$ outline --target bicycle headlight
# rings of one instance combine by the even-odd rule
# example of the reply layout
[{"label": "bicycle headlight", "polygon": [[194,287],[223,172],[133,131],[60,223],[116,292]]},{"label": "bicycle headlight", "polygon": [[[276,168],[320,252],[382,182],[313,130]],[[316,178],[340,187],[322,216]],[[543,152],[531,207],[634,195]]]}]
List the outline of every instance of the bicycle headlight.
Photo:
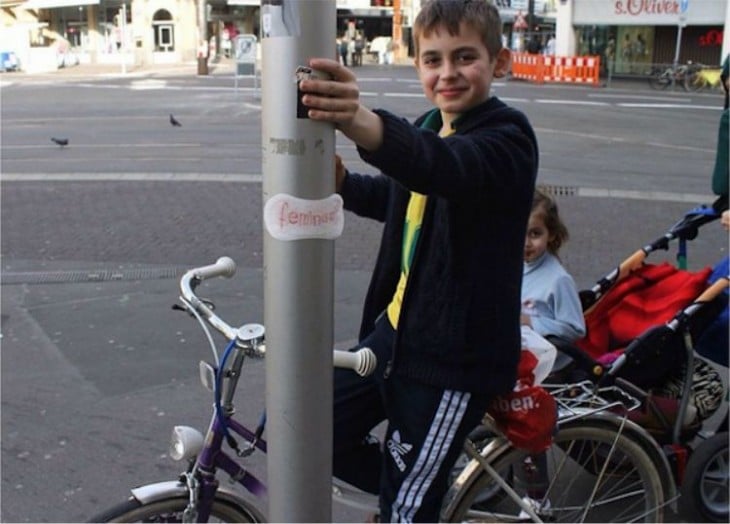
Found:
[{"label": "bicycle headlight", "polygon": [[172,433],[169,454],[172,459],[178,461],[185,459],[191,459],[197,456],[202,449],[204,441],[204,437],[197,429],[187,426],[174,426]]}]

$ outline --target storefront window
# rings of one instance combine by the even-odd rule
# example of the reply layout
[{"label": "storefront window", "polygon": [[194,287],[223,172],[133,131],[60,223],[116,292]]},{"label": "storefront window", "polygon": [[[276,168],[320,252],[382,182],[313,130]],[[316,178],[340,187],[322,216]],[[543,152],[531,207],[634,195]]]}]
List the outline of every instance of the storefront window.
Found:
[{"label": "storefront window", "polygon": [[601,61],[601,74],[605,76],[610,71],[614,72],[611,68],[615,59],[616,41],[615,35],[617,29],[613,26],[584,26],[576,28],[576,33],[577,51],[579,55],[588,56],[599,56]]},{"label": "storefront window", "polygon": [[651,69],[653,60],[655,40],[653,27],[645,26],[583,26],[576,29],[577,50],[580,55],[601,56],[601,73],[640,75],[648,74]]},{"label": "storefront window", "polygon": [[617,48],[615,68],[615,73],[632,74],[647,74],[651,67],[654,48],[654,28],[643,26],[623,26],[618,28]]}]

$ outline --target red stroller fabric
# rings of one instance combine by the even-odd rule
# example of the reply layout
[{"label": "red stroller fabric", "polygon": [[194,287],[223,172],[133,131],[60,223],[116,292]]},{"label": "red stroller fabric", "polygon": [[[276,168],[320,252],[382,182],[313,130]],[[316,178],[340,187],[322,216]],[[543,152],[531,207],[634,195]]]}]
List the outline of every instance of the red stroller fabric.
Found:
[{"label": "red stroller fabric", "polygon": [[707,286],[707,280],[712,270],[708,267],[696,273],[680,270],[667,262],[658,265],[646,264],[633,272],[612,287],[585,316],[586,336],[575,343],[597,361],[605,353],[621,350],[647,329],[667,322],[679,311],[698,297]]}]

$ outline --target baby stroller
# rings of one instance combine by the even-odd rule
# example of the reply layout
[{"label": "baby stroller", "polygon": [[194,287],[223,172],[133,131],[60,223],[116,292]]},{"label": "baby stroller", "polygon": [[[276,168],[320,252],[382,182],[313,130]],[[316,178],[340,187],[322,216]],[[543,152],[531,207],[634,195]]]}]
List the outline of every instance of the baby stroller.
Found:
[{"label": "baby stroller", "polygon": [[[722,378],[715,367],[706,362],[707,357],[716,364],[727,366],[727,330],[728,278],[727,258],[720,263],[715,273],[709,268],[693,273],[686,270],[686,242],[695,238],[700,227],[719,218],[721,209],[728,207],[726,201],[709,207],[702,206],[689,212],[664,235],[631,255],[590,289],[580,293],[587,329],[586,337],[572,344],[548,336],[560,353],[549,382],[572,382],[585,378],[602,385],[620,377],[632,384],[633,394],[642,400],[642,408],[631,413],[629,417],[644,427],[663,448],[674,471],[675,481],[681,488],[680,508],[689,519],[728,522],[728,415],[726,409],[715,428],[707,428],[707,420],[716,412],[726,395]],[[658,250],[668,250],[672,240],[679,240],[678,269],[667,263],[653,265],[645,262],[649,254]]]}]

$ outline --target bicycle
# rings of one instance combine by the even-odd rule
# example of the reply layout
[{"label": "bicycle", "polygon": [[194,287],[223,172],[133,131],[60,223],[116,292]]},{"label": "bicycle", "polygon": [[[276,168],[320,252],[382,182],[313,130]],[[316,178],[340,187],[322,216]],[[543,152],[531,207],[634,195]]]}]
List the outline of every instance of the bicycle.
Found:
[{"label": "bicycle", "polygon": [[[614,386],[597,390],[586,383],[553,387],[552,392],[559,406],[558,424],[553,444],[539,465],[531,464],[527,452],[514,448],[486,415],[477,438],[466,441],[465,448],[468,460],[462,470],[457,473],[442,508],[442,520],[449,521],[497,515],[503,521],[550,521],[581,522],[587,520],[622,522],[636,521],[661,522],[665,505],[674,503],[675,491],[668,463],[660,450],[646,432],[627,418],[626,412],[639,404],[629,393]],[[207,522],[211,517],[228,522],[264,522],[265,517],[252,500],[218,478],[218,472],[226,472],[234,482],[256,498],[264,495],[267,487],[240,462],[257,451],[266,453],[267,447],[264,439],[265,415],[253,431],[234,419],[233,399],[246,357],[259,358],[265,355],[264,326],[249,323],[235,329],[214,313],[212,302],[197,297],[194,290],[204,280],[218,276],[231,277],[235,271],[235,262],[223,256],[216,263],[187,271],[180,280],[182,310],[188,311],[201,325],[215,357],[215,365],[200,362],[200,381],[214,396],[214,415],[205,436],[192,427],[175,426],[169,454],[175,460],[188,462],[188,466],[177,480],[158,482],[133,488],[127,500],[93,517],[91,522]],[[332,497],[341,503],[377,512],[377,497],[335,480]],[[367,347],[353,353],[335,350],[333,360],[336,366],[350,368],[363,376],[375,369],[374,356]],[[220,359],[209,326],[224,335],[228,343]],[[234,458],[224,448],[224,442],[235,452]],[[233,435],[243,438],[246,443],[242,447]]]},{"label": "bicycle", "polygon": [[689,91],[690,79],[696,68],[690,61],[686,64],[680,64],[675,67],[674,65],[654,67],[649,74],[648,83],[653,89],[662,90],[674,85],[682,87],[685,91]]}]

